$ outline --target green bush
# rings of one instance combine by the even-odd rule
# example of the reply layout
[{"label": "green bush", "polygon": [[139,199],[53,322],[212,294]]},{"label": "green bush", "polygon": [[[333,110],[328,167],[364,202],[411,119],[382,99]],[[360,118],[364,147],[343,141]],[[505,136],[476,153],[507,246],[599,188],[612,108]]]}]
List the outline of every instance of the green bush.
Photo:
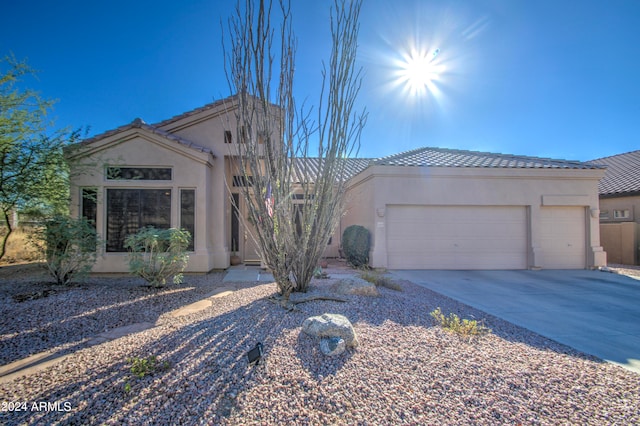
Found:
[{"label": "green bush", "polygon": [[455,314],[451,313],[446,318],[439,307],[430,313],[431,317],[443,328],[457,334],[462,337],[466,337],[470,339],[474,337],[483,335],[491,332],[491,330],[483,325],[478,323],[476,320],[461,319]]},{"label": "green bush", "polygon": [[142,229],[137,233],[128,236],[125,241],[125,246],[129,251],[129,268],[131,273],[144,279],[153,287],[164,287],[168,278],[172,277],[173,283],[178,284],[182,283],[183,272],[187,264],[188,258],[187,250],[191,237],[189,231],[174,229],[157,229],[153,227],[147,227]]},{"label": "green bush", "polygon": [[344,253],[347,260],[352,266],[357,267],[367,266],[369,261],[370,241],[370,235],[368,230],[362,226],[356,225],[351,225],[344,230],[342,237],[342,244]]},{"label": "green bush", "polygon": [[95,262],[98,242],[97,235],[93,225],[84,218],[76,219],[65,216],[57,216],[45,222],[44,226],[35,231],[31,241],[37,247],[44,252],[47,270],[60,286],[69,284],[72,280],[82,278],[88,275]]}]

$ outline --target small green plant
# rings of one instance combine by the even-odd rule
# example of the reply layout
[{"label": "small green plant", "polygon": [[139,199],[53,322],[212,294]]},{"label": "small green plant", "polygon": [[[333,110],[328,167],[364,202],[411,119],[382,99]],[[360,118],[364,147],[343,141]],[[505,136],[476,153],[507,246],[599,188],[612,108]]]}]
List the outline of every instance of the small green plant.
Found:
[{"label": "small green plant", "polygon": [[128,358],[127,361],[131,365],[130,372],[136,377],[140,379],[153,374],[157,372],[169,370],[170,364],[167,360],[160,362],[156,356],[150,356],[146,358],[132,357],[134,358]]},{"label": "small green plant", "polygon": [[[167,360],[160,362],[156,356],[150,356],[146,358],[134,357],[127,359],[127,363],[131,365],[130,372],[136,379],[142,379],[145,377],[150,376],[156,373],[169,370],[171,366]],[[132,386],[130,381],[126,381],[123,389],[126,394],[130,394],[132,390]]]},{"label": "small green plant", "polygon": [[351,225],[344,230],[342,237],[342,245],[345,256],[348,262],[353,266],[357,268],[367,266],[369,261],[370,241],[370,235],[368,230],[362,226],[358,225]]},{"label": "small green plant", "polygon": [[369,271],[363,271],[360,275],[361,278],[368,282],[372,283],[378,287],[383,287],[398,291],[402,291],[402,287],[396,282],[384,275],[377,272]]},{"label": "small green plant", "polygon": [[319,266],[315,268],[313,272],[313,277],[319,279],[328,279],[329,277],[329,275],[325,272],[324,272],[320,266]]},{"label": "small green plant", "polygon": [[183,273],[189,257],[187,251],[191,237],[189,231],[174,229],[157,229],[153,227],[147,227],[142,229],[137,233],[128,236],[125,241],[125,246],[129,251],[129,268],[131,273],[144,279],[153,287],[164,287],[171,276],[174,284],[181,284],[183,277]]},{"label": "small green plant", "polygon": [[74,279],[82,278],[88,275],[96,260],[98,240],[94,226],[84,218],[76,219],[65,216],[57,216],[45,222],[43,226],[35,231],[30,241],[33,245],[43,252],[49,274],[55,279],[57,284],[62,285],[68,284]]},{"label": "small green plant", "polygon": [[430,313],[431,317],[443,328],[459,335],[459,336],[471,339],[474,337],[478,337],[491,332],[491,330],[475,320],[461,319],[454,313],[450,313],[448,317],[444,315],[439,307]]}]

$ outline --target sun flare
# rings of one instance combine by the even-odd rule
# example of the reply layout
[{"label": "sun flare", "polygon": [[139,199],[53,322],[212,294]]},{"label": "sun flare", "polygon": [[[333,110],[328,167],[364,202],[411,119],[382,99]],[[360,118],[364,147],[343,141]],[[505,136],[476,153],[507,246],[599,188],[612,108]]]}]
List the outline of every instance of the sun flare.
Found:
[{"label": "sun flare", "polygon": [[399,81],[409,93],[415,96],[419,96],[429,92],[433,93],[435,88],[434,81],[438,81],[442,68],[435,61],[440,52],[440,49],[436,49],[431,52],[414,50],[404,55],[398,65],[398,77]]}]

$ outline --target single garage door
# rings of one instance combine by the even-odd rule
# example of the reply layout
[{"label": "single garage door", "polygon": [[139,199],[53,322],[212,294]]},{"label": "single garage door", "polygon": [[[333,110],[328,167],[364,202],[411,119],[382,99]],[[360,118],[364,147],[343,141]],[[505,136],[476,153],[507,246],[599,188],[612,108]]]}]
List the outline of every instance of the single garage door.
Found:
[{"label": "single garage door", "polygon": [[586,265],[586,247],[585,238],[586,234],[585,211],[584,207],[540,207],[540,230],[542,256],[540,266],[545,269],[583,269]]},{"label": "single garage door", "polygon": [[388,267],[394,269],[527,269],[527,217],[525,207],[519,206],[403,206],[389,206],[387,210],[387,245]]}]

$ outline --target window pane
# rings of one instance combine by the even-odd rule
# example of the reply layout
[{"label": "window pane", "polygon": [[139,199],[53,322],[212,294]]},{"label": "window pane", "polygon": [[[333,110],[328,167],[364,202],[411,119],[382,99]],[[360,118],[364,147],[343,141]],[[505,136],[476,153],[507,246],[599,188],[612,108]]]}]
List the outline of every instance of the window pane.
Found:
[{"label": "window pane", "polygon": [[233,187],[243,187],[247,186],[252,187],[254,183],[254,176],[234,175],[232,183]]},{"label": "window pane", "polygon": [[97,188],[83,188],[81,192],[81,216],[85,218],[92,224],[95,230],[97,215]]},{"label": "window pane", "polygon": [[106,174],[108,180],[172,180],[172,168],[155,168],[113,167],[108,167]]},{"label": "window pane", "polygon": [[301,237],[303,229],[302,228],[302,218],[304,210],[304,205],[300,204],[294,204],[293,207],[294,220],[296,228],[296,232],[298,237]]},{"label": "window pane", "polygon": [[153,226],[162,229],[167,229],[171,227],[171,190],[139,190],[141,195],[141,210],[140,227]]},{"label": "window pane", "polygon": [[171,196],[171,190],[116,189],[107,189],[107,252],[119,252],[126,251],[124,244],[125,238],[129,235],[135,233],[142,227],[149,226],[165,229],[170,228]]},{"label": "window pane", "polygon": [[238,211],[240,201],[239,194],[235,193],[236,194],[232,194],[232,206],[231,229],[231,251],[235,253],[239,251],[239,230],[240,220],[239,209]]},{"label": "window pane", "polygon": [[188,248],[189,252],[194,250],[195,236],[195,190],[181,190],[180,211],[180,227],[185,230],[189,231],[192,237]]},{"label": "window pane", "polygon": [[107,251],[112,252],[125,251],[124,246],[124,241],[127,235],[137,232],[139,228],[139,190],[122,189],[118,190],[107,190]]}]

